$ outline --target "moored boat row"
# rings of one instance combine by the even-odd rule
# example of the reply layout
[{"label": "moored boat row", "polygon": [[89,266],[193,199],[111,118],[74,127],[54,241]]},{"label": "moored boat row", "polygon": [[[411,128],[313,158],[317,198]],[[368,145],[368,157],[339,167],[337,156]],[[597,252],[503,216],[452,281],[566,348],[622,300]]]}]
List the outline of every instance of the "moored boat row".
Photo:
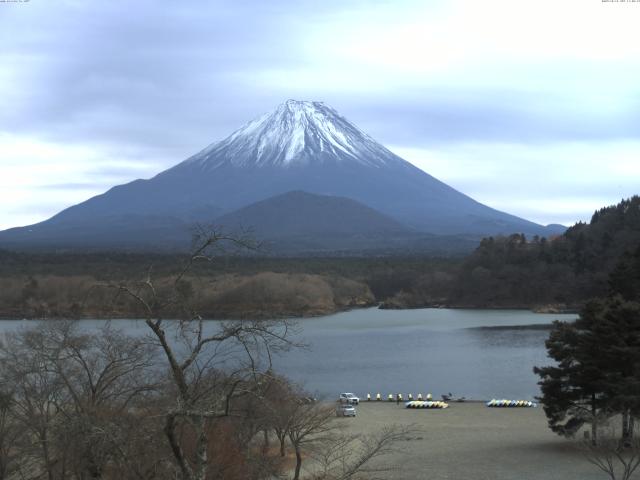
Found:
[{"label": "moored boat row", "polygon": [[448,408],[449,405],[445,402],[441,401],[421,401],[415,400],[417,401],[410,401],[405,403],[406,408],[422,409],[443,409]]},{"label": "moored boat row", "polygon": [[486,403],[487,407],[511,407],[509,408],[518,407],[533,407],[533,408],[537,407],[537,403],[525,400],[517,400],[497,399],[493,399]]}]

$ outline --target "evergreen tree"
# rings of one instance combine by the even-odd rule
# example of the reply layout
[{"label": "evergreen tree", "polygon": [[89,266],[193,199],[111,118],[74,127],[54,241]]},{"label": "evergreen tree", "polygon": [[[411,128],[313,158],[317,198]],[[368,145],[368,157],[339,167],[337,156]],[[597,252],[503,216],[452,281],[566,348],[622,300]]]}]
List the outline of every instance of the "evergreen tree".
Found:
[{"label": "evergreen tree", "polygon": [[593,307],[588,313],[588,320],[592,326],[592,335],[598,342],[600,347],[597,353],[597,363],[600,370],[605,373],[605,381],[604,386],[606,407],[609,411],[620,414],[622,419],[622,440],[628,444],[633,436],[634,417],[640,415],[640,303],[624,300],[620,295],[601,301],[593,303]]},{"label": "evergreen tree", "polygon": [[597,443],[597,423],[604,410],[604,398],[605,380],[603,372],[599,369],[595,361],[598,345],[585,324],[578,321],[574,323],[567,323],[556,321],[546,344],[548,355],[557,362],[557,366],[534,367],[534,372],[541,377],[540,384],[542,395],[539,399],[542,403],[551,430],[561,435],[572,436],[586,423],[591,425],[591,435],[593,444]]},{"label": "evergreen tree", "polygon": [[632,253],[627,252],[618,263],[612,272],[609,278],[609,284],[612,293],[621,295],[624,299],[640,301],[640,246]]},{"label": "evergreen tree", "polygon": [[633,417],[640,415],[640,303],[626,300],[617,294],[606,299],[589,302],[582,311],[578,320],[573,323],[555,323],[546,345],[549,356],[558,362],[556,366],[534,367],[534,372],[540,376],[541,400],[551,429],[560,434],[572,437],[585,423],[591,423],[593,443],[597,442],[597,424],[600,419],[617,414],[622,416],[622,440],[628,442],[633,436]]},{"label": "evergreen tree", "polygon": [[[458,305],[471,305],[512,306],[516,305],[541,306],[559,304],[570,309],[579,308],[590,299],[608,295],[610,286],[607,282],[608,275],[614,270],[619,274],[614,290],[628,299],[633,295],[640,295],[640,196],[635,196],[614,206],[601,209],[595,213],[589,224],[579,222],[562,234],[528,242],[522,233],[484,239],[474,253],[465,259],[456,272],[455,286],[448,297]],[[488,270],[484,278],[473,278],[471,274],[478,265]],[[629,271],[635,272],[635,280],[630,281]],[[635,250],[634,255],[624,253]],[[619,261],[618,269],[614,268]]]}]

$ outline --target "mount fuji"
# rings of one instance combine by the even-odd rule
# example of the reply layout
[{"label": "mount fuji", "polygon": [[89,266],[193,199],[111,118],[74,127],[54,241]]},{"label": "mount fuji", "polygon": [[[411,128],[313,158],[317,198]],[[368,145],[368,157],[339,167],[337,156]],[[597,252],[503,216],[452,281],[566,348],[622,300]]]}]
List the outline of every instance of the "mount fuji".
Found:
[{"label": "mount fuji", "polygon": [[[65,210],[42,223],[0,232],[0,247],[44,248],[179,248],[187,243],[189,226],[195,222],[222,220],[226,226],[247,225],[253,219],[265,227],[255,233],[273,236],[281,224],[292,239],[318,234],[307,222],[286,221],[295,212],[296,217],[322,218],[325,235],[344,236],[345,221],[354,224],[350,234],[377,237],[381,247],[391,232],[397,247],[399,237],[410,239],[440,235],[464,235],[476,238],[485,235],[524,233],[545,236],[563,231],[558,227],[546,227],[483,205],[419,169],[388,150],[324,103],[289,100],[274,110],[248,123],[225,139],[210,145],[186,160],[148,180],[138,180],[112,188],[106,192]],[[267,217],[273,220],[268,228],[257,219]],[[371,219],[371,226],[363,226],[363,218]],[[341,201],[327,201],[327,197],[339,197]],[[250,217],[253,211],[262,212],[258,216]],[[306,194],[302,203],[300,191]],[[296,191],[298,195],[284,195]]]}]

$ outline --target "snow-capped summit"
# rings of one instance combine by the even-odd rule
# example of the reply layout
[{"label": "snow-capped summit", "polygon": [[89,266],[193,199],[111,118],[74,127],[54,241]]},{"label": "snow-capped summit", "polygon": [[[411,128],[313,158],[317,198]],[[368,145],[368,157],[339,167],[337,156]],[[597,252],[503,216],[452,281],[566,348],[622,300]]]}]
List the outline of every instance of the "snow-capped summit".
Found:
[{"label": "snow-capped summit", "polygon": [[206,169],[214,169],[223,165],[244,166],[278,166],[285,167],[298,164],[354,161],[363,165],[377,167],[403,161],[343,117],[335,110],[322,102],[309,101],[287,100],[271,112],[263,115],[248,123],[225,139],[211,145],[189,159],[186,163],[199,165]]}]

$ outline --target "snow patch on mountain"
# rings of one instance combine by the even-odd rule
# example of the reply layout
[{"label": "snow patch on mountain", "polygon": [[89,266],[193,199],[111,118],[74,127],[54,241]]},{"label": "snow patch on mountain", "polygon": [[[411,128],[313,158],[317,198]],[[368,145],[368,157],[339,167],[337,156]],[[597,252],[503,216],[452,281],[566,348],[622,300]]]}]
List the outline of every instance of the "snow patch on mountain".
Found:
[{"label": "snow patch on mountain", "polygon": [[207,171],[225,165],[232,165],[237,167],[256,166],[272,166],[287,167],[298,164],[307,164],[311,162],[339,162],[353,161],[366,166],[381,167],[406,162],[378,143],[347,120],[332,108],[321,102],[289,100],[275,108],[273,112],[265,114],[248,123],[225,139],[209,146],[186,161],[188,165],[196,165]]}]

